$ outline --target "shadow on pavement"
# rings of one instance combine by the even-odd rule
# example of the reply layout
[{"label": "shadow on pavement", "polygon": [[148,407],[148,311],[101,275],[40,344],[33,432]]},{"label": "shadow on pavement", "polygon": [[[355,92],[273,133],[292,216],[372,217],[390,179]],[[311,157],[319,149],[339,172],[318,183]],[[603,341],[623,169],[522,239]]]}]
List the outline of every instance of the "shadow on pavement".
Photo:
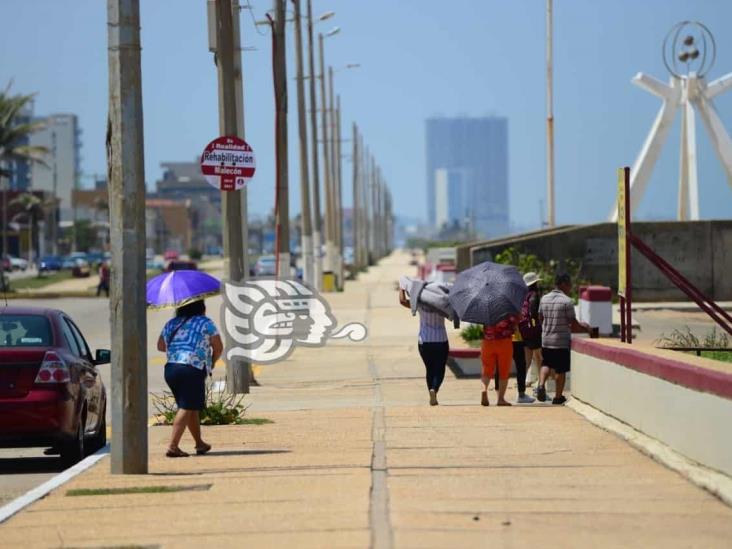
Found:
[{"label": "shadow on pavement", "polygon": [[19,458],[0,458],[0,475],[7,474],[30,474],[62,472],[65,468],[60,458],[56,457],[23,457]]}]

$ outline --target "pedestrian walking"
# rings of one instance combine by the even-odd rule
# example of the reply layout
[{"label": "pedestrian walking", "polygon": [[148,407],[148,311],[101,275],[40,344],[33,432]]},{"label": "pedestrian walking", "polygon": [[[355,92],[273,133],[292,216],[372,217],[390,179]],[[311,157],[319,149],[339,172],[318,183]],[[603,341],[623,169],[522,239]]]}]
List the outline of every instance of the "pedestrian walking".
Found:
[{"label": "pedestrian walking", "polygon": [[437,395],[444,379],[449,349],[448,339],[445,324],[446,317],[436,310],[422,303],[411,301],[404,286],[406,282],[399,285],[399,301],[401,305],[418,313],[420,325],[418,337],[418,350],[425,367],[425,379],[429,394],[429,402],[431,406],[439,405]]},{"label": "pedestrian walking", "polygon": [[108,261],[102,261],[99,266],[98,273],[99,277],[99,281],[96,294],[98,298],[103,290],[108,298],[109,296],[110,268]]},{"label": "pedestrian walking", "polygon": [[534,272],[527,272],[523,278],[529,290],[524,300],[518,327],[524,346],[525,362],[527,374],[526,385],[531,386],[538,381],[542,362],[541,351],[542,344],[541,339],[542,330],[539,315],[539,307],[541,294],[540,277]]},{"label": "pedestrian walking", "polygon": [[592,329],[588,324],[577,322],[573,300],[567,295],[571,293],[571,280],[569,274],[563,273],[556,276],[554,289],[541,298],[539,309],[539,315],[542,328],[542,364],[537,391],[537,399],[542,402],[546,401],[546,394],[545,383],[551,371],[556,374],[556,393],[551,403],[560,405],[566,402],[563,392],[566,380],[566,374],[570,371],[571,351],[571,333],[576,332],[592,334]]},{"label": "pedestrian walking", "polygon": [[[518,394],[516,402],[520,404],[529,404],[535,402],[534,398],[526,394],[527,365],[526,360],[527,353],[524,342],[518,327],[514,331],[512,338],[512,346],[513,350],[512,355],[516,373],[517,387]],[[500,383],[498,369],[496,369],[495,376],[495,385],[497,391]]]},{"label": "pedestrian walking", "polygon": [[497,374],[498,406],[512,406],[509,402],[505,400],[505,396],[513,357],[513,335],[517,327],[519,316],[513,314],[493,325],[484,326],[484,335],[481,345],[482,377],[483,389],[481,396],[481,405],[489,407],[489,401],[487,393],[491,379]]},{"label": "pedestrian walking", "polygon": [[158,350],[166,353],[167,361],[164,371],[165,380],[174,396],[178,410],[174,419],[170,442],[166,454],[167,458],[186,457],[190,455],[179,448],[179,443],[187,427],[195,442],[196,453],[200,455],[208,452],[212,447],[201,438],[200,419],[200,412],[205,406],[205,381],[223,351],[222,341],[214,322],[205,315],[206,310],[204,300],[197,300],[177,308],[175,316],[165,324],[157,345]]}]

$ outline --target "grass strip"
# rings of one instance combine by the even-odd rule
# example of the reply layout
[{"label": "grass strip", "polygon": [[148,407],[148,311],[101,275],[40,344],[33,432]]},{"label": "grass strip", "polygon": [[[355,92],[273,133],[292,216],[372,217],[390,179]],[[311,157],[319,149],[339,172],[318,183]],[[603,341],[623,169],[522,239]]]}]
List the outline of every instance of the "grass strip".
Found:
[{"label": "grass strip", "polygon": [[76,489],[68,490],[65,495],[70,497],[83,496],[117,495],[132,494],[169,493],[187,491],[205,491],[211,488],[211,484],[203,485],[171,486],[149,486],[135,487],[113,488],[104,488]]},{"label": "grass strip", "polygon": [[271,424],[275,422],[271,419],[263,418],[245,418],[247,417],[241,419],[241,425],[256,425]]},{"label": "grass strip", "polygon": [[30,290],[43,288],[51,284],[71,279],[72,275],[70,270],[65,270],[43,275],[44,276],[34,276],[12,280],[9,281],[10,290]]}]

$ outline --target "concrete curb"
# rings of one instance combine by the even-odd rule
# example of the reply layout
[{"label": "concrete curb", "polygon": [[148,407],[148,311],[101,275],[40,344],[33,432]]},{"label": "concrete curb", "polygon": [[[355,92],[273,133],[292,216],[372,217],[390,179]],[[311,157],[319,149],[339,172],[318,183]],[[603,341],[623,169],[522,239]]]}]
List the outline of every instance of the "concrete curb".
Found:
[{"label": "concrete curb", "polygon": [[566,405],[595,425],[620,437],[642,453],[680,474],[694,484],[716,496],[726,504],[732,507],[732,478],[721,473],[703,466],[683,456],[667,445],[642,433],[629,425],[614,418],[572,396]]},{"label": "concrete curb", "polygon": [[107,445],[70,468],[65,470],[42,484],[22,495],[0,508],[0,524],[19,512],[36,501],[42,498],[80,474],[94,466],[103,458],[109,454],[110,448],[108,443]]}]

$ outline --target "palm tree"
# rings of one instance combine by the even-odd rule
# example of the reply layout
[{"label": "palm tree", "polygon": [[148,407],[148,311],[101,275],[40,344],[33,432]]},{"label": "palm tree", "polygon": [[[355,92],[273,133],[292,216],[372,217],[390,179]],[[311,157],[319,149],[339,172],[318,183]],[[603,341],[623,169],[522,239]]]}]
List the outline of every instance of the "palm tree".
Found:
[{"label": "palm tree", "polygon": [[8,254],[7,229],[7,185],[3,183],[3,178],[9,178],[12,174],[12,162],[19,161],[37,162],[45,164],[43,157],[48,151],[45,147],[26,145],[29,135],[43,128],[43,124],[39,121],[19,122],[20,116],[24,109],[32,100],[34,95],[10,95],[10,84],[4,90],[0,92],[0,184],[2,188],[2,250],[4,254]]},{"label": "palm tree", "polygon": [[34,235],[40,238],[38,234],[38,221],[45,216],[45,212],[47,208],[56,206],[56,202],[53,199],[45,201],[30,192],[26,192],[19,195],[10,202],[10,205],[17,207],[28,217],[30,229],[30,243],[31,251],[34,252],[34,257],[38,258],[38,250],[34,246],[35,242]]}]

